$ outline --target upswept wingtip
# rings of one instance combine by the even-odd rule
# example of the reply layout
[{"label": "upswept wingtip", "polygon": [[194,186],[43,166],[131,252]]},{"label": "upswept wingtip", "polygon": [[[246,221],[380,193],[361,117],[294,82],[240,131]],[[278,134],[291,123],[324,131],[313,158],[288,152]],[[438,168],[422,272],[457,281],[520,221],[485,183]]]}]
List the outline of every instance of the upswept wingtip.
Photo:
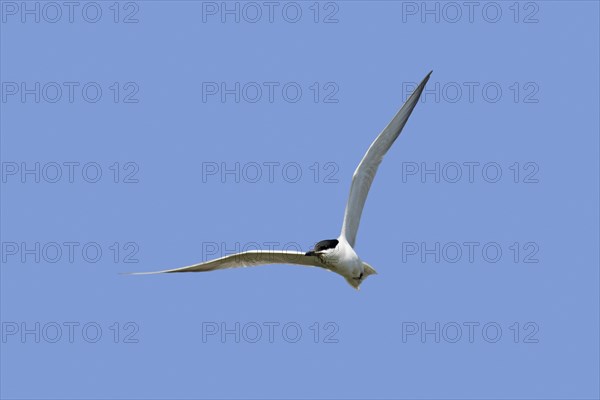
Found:
[{"label": "upswept wingtip", "polygon": [[431,70],[426,76],[423,80],[422,83],[424,85],[427,83],[430,77],[433,72],[433,70]]}]

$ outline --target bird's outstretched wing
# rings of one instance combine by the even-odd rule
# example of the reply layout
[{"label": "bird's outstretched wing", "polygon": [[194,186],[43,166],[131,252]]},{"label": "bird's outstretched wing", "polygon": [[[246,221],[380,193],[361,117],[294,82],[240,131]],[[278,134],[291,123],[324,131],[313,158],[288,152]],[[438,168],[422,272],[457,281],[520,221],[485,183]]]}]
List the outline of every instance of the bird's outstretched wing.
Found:
[{"label": "bird's outstretched wing", "polygon": [[353,175],[349,198],[346,206],[343,225],[341,234],[345,237],[349,244],[354,247],[361,216],[363,209],[369,190],[378,168],[384,156],[398,137],[417,103],[424,88],[431,74],[431,71],[418,86],[389,124],[379,135],[371,145],[358,166]]},{"label": "bird's outstretched wing", "polygon": [[305,255],[305,253],[290,251],[253,250],[230,255],[216,259],[193,265],[179,268],[152,272],[140,272],[131,274],[138,275],[183,272],[204,272],[222,269],[244,267],[274,264],[286,264],[310,266],[328,268],[315,256]]}]

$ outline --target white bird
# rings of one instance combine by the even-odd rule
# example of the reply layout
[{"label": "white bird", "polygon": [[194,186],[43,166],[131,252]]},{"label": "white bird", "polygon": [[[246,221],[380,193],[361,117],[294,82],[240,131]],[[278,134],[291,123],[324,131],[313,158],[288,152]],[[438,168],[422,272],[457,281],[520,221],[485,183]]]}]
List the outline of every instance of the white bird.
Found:
[{"label": "white bird", "polygon": [[230,268],[254,266],[273,264],[288,264],[320,267],[342,275],[351,286],[358,290],[362,282],[370,275],[378,273],[370,265],[360,259],[354,249],[358,229],[363,208],[370,188],[378,168],[383,158],[401,132],[418,101],[432,71],[421,82],[392,120],[373,142],[359,164],[353,175],[348,202],[346,206],[342,228],[340,235],[337,239],[325,240],[316,243],[314,249],[305,253],[290,251],[266,251],[260,250],[241,252],[194,265],[179,268],[153,272],[132,273],[136,275],[184,272],[204,272]]}]

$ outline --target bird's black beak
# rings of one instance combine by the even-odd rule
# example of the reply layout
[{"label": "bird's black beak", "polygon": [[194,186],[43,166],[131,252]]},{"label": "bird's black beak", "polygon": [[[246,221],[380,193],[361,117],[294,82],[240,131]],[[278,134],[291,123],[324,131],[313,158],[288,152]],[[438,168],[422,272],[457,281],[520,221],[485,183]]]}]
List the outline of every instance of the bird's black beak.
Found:
[{"label": "bird's black beak", "polygon": [[314,256],[315,254],[315,252],[313,251],[309,251],[305,253],[305,256]]}]

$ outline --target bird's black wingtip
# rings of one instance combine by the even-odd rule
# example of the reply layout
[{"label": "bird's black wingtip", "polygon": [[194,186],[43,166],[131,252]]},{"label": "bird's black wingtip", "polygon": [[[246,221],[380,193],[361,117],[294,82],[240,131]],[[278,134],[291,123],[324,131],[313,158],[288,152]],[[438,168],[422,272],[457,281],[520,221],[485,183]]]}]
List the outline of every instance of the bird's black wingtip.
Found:
[{"label": "bird's black wingtip", "polygon": [[427,83],[429,81],[430,77],[433,72],[433,70],[431,70],[423,79],[419,85],[419,88],[424,87]]}]

